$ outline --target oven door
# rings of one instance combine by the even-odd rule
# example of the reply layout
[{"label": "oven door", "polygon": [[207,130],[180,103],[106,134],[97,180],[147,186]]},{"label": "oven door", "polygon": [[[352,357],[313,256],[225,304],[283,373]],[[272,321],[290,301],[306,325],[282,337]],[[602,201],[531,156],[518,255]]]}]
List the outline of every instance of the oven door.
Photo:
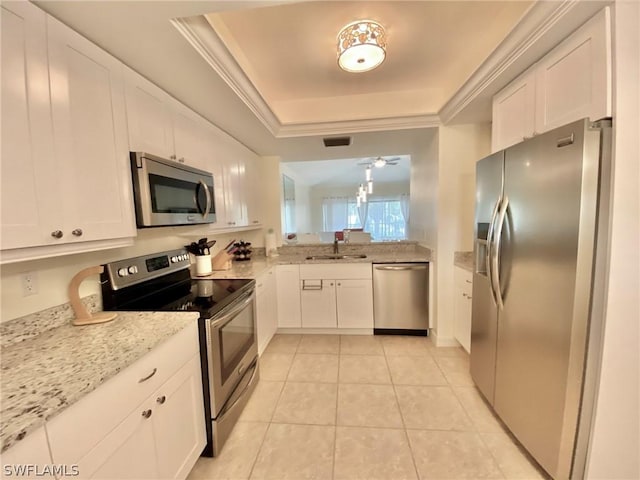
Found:
[{"label": "oven door", "polygon": [[132,163],[137,222],[139,227],[209,223],[215,222],[214,187],[213,177],[211,173],[203,171],[147,154],[132,153],[131,159]]},{"label": "oven door", "polygon": [[206,336],[208,351],[208,364],[212,418],[216,418],[247,370],[254,362],[257,357],[257,347],[255,317],[255,294],[252,290],[241,296],[228,307],[219,314],[206,322]]}]

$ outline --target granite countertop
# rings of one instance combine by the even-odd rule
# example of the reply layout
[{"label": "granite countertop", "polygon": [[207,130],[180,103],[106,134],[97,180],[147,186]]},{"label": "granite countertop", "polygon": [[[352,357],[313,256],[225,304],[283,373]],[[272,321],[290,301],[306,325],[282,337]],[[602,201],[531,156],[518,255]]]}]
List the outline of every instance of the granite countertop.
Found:
[{"label": "granite countertop", "polygon": [[460,251],[458,252],[454,252],[454,265],[458,267],[462,268],[468,271],[473,272],[474,268],[474,260],[472,251]]},{"label": "granite countertop", "polygon": [[67,323],[6,347],[1,350],[1,368],[0,451],[4,451],[30,432],[36,429],[125,368],[132,364],[161,343],[197,320],[199,314],[192,312],[120,312],[115,320],[108,323],[77,327]]},{"label": "granite countertop", "polygon": [[368,256],[364,258],[331,259],[327,260],[318,259],[314,260],[307,260],[306,256],[326,254],[327,253],[287,253],[272,257],[266,257],[258,256],[249,261],[233,261],[231,270],[227,270],[215,271],[211,274],[203,277],[199,276],[195,278],[202,279],[241,278],[248,278],[255,279],[262,273],[274,266],[279,265],[304,264],[333,264],[356,263],[392,263],[415,262],[430,262],[430,252],[426,249],[420,251],[403,251],[395,252],[391,251],[377,252],[363,252]]}]

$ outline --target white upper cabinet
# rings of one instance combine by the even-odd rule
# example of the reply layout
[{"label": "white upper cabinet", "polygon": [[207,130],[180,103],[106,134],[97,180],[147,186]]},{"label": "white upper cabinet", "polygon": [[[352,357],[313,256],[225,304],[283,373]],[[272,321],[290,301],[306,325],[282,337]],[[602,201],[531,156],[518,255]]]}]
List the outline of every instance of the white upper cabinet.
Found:
[{"label": "white upper cabinet", "polygon": [[611,115],[611,52],[610,11],[608,7],[602,10],[541,60],[536,69],[536,132],[541,133],[582,118],[587,117],[594,121]]},{"label": "white upper cabinet", "polygon": [[134,224],[123,82],[120,62],[55,19],[47,17],[51,93],[55,151],[58,161],[58,179],[61,187],[64,218],[60,228],[68,239],[85,241],[134,236],[136,232]]},{"label": "white upper cabinet", "polygon": [[[100,49],[40,10],[30,2],[10,2],[2,5],[2,202],[2,262],[14,261],[123,245],[122,239],[136,235],[130,183],[123,86],[120,63]],[[26,247],[45,247],[39,250],[20,250]],[[85,244],[88,240],[101,243]]]},{"label": "white upper cabinet", "polygon": [[493,97],[492,151],[497,151],[519,142],[534,135],[540,134],[579,119],[587,117],[594,121],[611,115],[611,54],[610,9],[606,7],[568,37],[522,75]]},{"label": "white upper cabinet", "polygon": [[173,135],[172,116],[169,103],[170,97],[165,92],[130,69],[124,67],[125,71],[126,93],[126,108],[127,114],[130,150],[146,152],[169,159],[175,152]]},{"label": "white upper cabinet", "polygon": [[213,134],[206,121],[184,106],[176,104],[173,110],[173,130],[175,150],[175,157],[178,162],[187,164],[194,167],[209,171],[211,170],[212,156],[211,145]]},{"label": "white upper cabinet", "polygon": [[52,219],[57,209],[54,201],[58,194],[58,184],[54,181],[56,169],[51,125],[46,38],[46,14],[27,2],[3,3],[0,8],[2,49],[1,54],[1,111],[2,121],[1,164],[1,207],[2,229],[1,233],[2,249],[34,246],[46,243],[42,234],[43,230],[55,228]]},{"label": "white upper cabinet", "polygon": [[492,146],[493,152],[508,147],[534,135],[535,121],[535,74],[534,70],[529,70],[515,80],[494,97],[493,103]]},{"label": "white upper cabinet", "polygon": [[264,202],[263,187],[263,180],[261,159],[256,155],[252,153],[245,160],[245,174],[244,178],[245,186],[247,210],[247,221],[249,226],[257,226],[262,224],[264,220],[263,215],[264,210],[262,206]]}]

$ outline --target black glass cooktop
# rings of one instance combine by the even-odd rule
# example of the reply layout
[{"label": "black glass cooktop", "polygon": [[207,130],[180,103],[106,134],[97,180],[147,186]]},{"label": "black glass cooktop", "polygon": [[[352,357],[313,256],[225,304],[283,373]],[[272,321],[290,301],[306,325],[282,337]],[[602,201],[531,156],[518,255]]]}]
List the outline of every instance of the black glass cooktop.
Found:
[{"label": "black glass cooktop", "polygon": [[255,281],[248,279],[191,279],[187,270],[177,272],[139,284],[118,290],[112,290],[108,282],[103,282],[103,309],[109,311],[192,311],[200,313],[201,318],[211,318],[236,298],[254,289]]}]

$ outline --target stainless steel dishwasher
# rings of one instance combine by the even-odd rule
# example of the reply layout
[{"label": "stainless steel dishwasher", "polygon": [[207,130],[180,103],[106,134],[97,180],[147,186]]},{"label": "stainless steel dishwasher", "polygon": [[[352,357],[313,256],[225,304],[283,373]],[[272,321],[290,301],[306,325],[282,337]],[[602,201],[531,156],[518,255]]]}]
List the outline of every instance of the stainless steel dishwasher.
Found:
[{"label": "stainless steel dishwasher", "polygon": [[373,263],[374,324],[374,334],[428,335],[429,320],[428,313],[429,279],[429,263],[405,263],[377,264]]}]

